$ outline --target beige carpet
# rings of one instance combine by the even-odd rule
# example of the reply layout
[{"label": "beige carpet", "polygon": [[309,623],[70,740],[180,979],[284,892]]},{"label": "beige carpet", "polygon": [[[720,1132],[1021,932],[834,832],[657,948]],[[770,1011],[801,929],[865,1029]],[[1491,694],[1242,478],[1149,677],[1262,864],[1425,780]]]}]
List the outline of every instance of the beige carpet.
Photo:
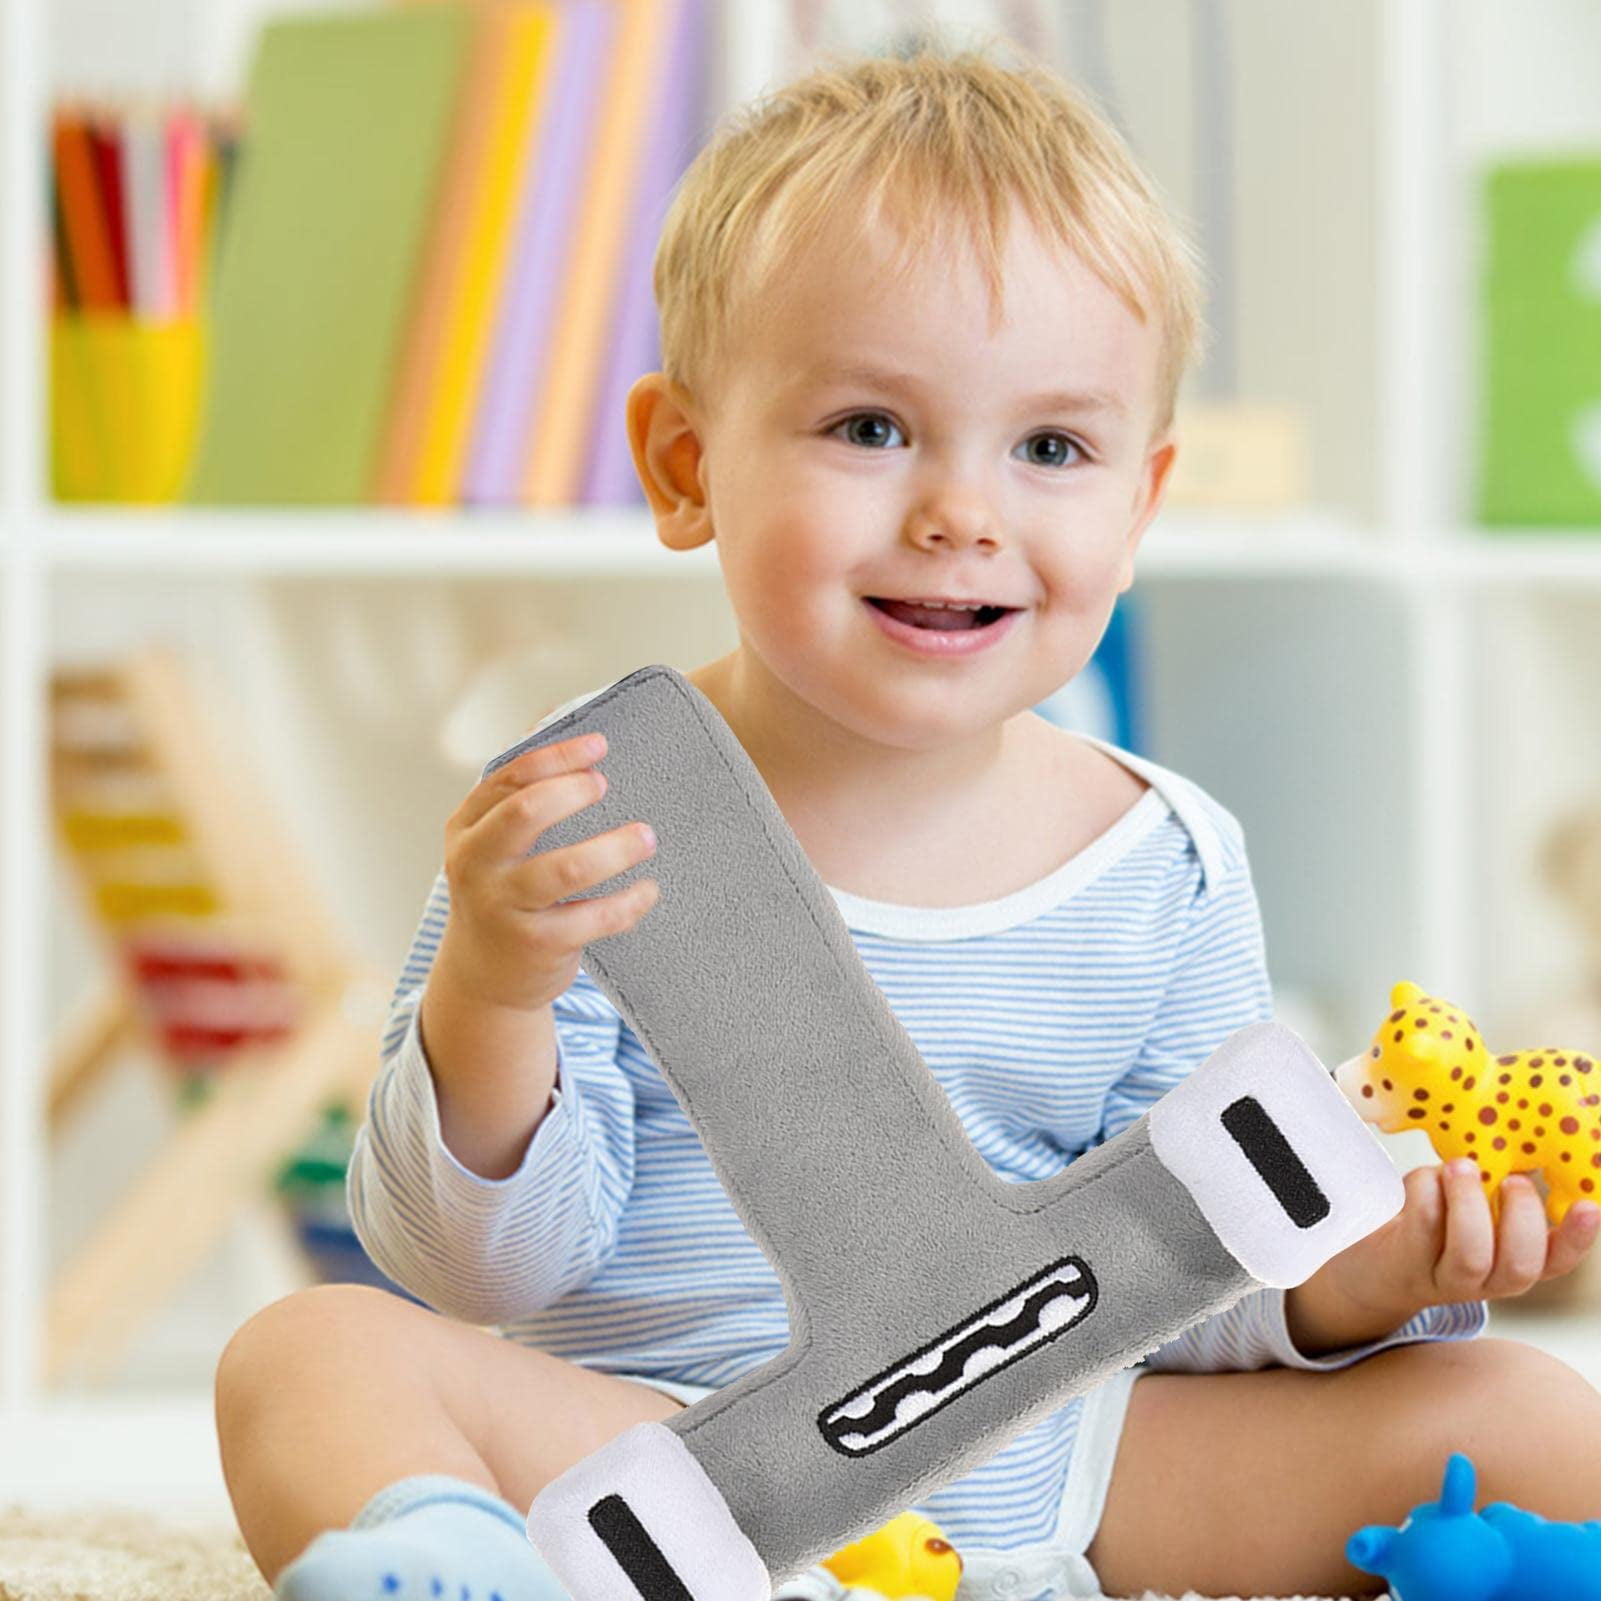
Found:
[{"label": "beige carpet", "polygon": [[123,1511],[58,1513],[0,1510],[0,1601],[270,1601],[271,1594],[235,1531],[164,1524],[141,1513]]},{"label": "beige carpet", "polygon": [[0,1601],[271,1601],[271,1596],[235,1530],[165,1523],[142,1514],[124,1511],[54,1513],[0,1508]]}]

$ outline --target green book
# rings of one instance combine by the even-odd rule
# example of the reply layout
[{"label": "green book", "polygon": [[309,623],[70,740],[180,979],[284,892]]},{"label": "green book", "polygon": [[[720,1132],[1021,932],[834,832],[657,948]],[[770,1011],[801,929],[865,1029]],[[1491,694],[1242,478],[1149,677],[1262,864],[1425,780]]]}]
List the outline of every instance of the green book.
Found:
[{"label": "green book", "polygon": [[448,151],[479,8],[447,2],[365,12],[299,16],[268,23],[261,32],[248,83],[245,128],[218,258],[211,323],[209,373],[187,499],[208,504],[347,503],[367,501],[419,268]]},{"label": "green book", "polygon": [[1601,531],[1601,157],[1585,156],[1510,162],[1487,174],[1486,358],[1480,448],[1480,515],[1485,524],[1538,527],[1572,526]]}]

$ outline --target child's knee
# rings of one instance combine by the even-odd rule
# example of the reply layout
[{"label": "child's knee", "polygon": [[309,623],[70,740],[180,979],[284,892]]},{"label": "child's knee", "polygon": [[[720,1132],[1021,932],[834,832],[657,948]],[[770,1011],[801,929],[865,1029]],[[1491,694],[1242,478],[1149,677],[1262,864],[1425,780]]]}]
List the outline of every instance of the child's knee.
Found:
[{"label": "child's knee", "polygon": [[1496,1440],[1479,1472],[1480,1502],[1508,1499],[1551,1518],[1577,1520],[1601,1517],[1601,1393],[1584,1377],[1552,1354],[1515,1339],[1482,1340],[1485,1385],[1481,1405],[1491,1411],[1490,1435]]},{"label": "child's knee", "polygon": [[1498,1437],[1509,1442],[1538,1441],[1566,1432],[1565,1419],[1593,1430],[1601,1403],[1601,1394],[1571,1367],[1544,1350],[1515,1339],[1488,1337],[1463,1342],[1443,1342],[1415,1347],[1422,1355],[1414,1366],[1426,1366],[1436,1374],[1437,1404],[1451,1417],[1472,1426],[1476,1437]]},{"label": "child's knee", "polygon": [[1505,1499],[1550,1517],[1573,1519],[1601,1516],[1601,1456],[1594,1444],[1601,1432],[1601,1394],[1583,1376],[1549,1353],[1518,1340],[1486,1337],[1471,1341],[1421,1343],[1381,1353],[1388,1361],[1375,1400],[1398,1450],[1409,1460],[1428,1494],[1430,1477],[1436,1486],[1451,1451],[1463,1451],[1476,1466],[1479,1505]]},{"label": "child's knee", "polygon": [[257,1311],[232,1336],[219,1357],[213,1380],[219,1421],[224,1421],[224,1413],[245,1406],[263,1391],[278,1391],[288,1365],[304,1376],[319,1355],[347,1339],[373,1335],[373,1324],[389,1313],[383,1302],[399,1304],[397,1298],[377,1289],[358,1285],[332,1284],[295,1291]]}]

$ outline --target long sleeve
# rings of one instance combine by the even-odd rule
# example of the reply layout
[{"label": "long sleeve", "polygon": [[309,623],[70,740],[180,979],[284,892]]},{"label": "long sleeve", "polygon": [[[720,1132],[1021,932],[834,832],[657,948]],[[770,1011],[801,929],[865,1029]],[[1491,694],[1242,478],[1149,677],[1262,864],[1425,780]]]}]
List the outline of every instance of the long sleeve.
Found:
[{"label": "long sleeve", "polygon": [[514,1173],[492,1181],[467,1169],[443,1144],[435,1085],[418,1030],[421,999],[448,915],[448,882],[439,873],[390,1005],[381,1050],[382,1059],[351,1160],[346,1191],[353,1228],[379,1269],[427,1304],[461,1321],[493,1326],[529,1317],[589,1280],[615,1247],[619,1216],[634,1179],[634,1098],[630,1081],[616,1064],[621,1019],[584,971],[554,1004],[558,1073],[553,1101]]},{"label": "long sleeve", "polygon": [[[1222,839],[1221,868],[1214,883],[1198,886],[1175,950],[1171,978],[1151,1029],[1133,1066],[1109,1091],[1103,1116],[1102,1143],[1124,1130],[1237,1029],[1273,1015],[1260,911],[1238,822],[1213,803]],[[1483,1332],[1488,1320],[1488,1305],[1482,1301],[1432,1306],[1380,1340],[1311,1358],[1295,1347],[1286,1326],[1284,1289],[1266,1287],[1186,1330],[1143,1359],[1147,1369],[1166,1372],[1248,1371],[1274,1365],[1326,1371],[1351,1364],[1388,1346],[1430,1340],[1471,1338]]]},{"label": "long sleeve", "polygon": [[1483,1300],[1430,1306],[1390,1333],[1374,1341],[1317,1356],[1307,1356],[1294,1345],[1286,1325],[1284,1288],[1266,1288],[1241,1300],[1225,1312],[1196,1324],[1144,1359],[1144,1365],[1152,1371],[1180,1373],[1241,1372],[1276,1366],[1325,1371],[1346,1367],[1391,1346],[1441,1340],[1470,1339],[1483,1333],[1488,1323],[1488,1304]]}]

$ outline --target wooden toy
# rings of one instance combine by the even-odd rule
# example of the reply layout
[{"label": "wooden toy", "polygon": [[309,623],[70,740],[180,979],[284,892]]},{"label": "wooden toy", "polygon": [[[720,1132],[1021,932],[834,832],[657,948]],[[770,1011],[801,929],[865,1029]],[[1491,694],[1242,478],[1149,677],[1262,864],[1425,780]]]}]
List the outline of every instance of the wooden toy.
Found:
[{"label": "wooden toy", "polygon": [[182,1114],[165,1144],[54,1276],[48,1298],[44,1359],[46,1380],[104,1378],[145,1320],[201,1266],[242,1211],[271,1201],[274,1179],[331,1101],[359,1108],[379,1059],[384,987],[356,958],[332,920],[299,851],[195,694],[174,652],[154,646],[105,664],[58,670],[51,683],[51,801],[60,845],[85,918],[106,954],[108,976],[69,1018],[56,1038],[45,1101],[52,1134],[76,1117],[116,1059],[137,1046],[177,1088]]}]

